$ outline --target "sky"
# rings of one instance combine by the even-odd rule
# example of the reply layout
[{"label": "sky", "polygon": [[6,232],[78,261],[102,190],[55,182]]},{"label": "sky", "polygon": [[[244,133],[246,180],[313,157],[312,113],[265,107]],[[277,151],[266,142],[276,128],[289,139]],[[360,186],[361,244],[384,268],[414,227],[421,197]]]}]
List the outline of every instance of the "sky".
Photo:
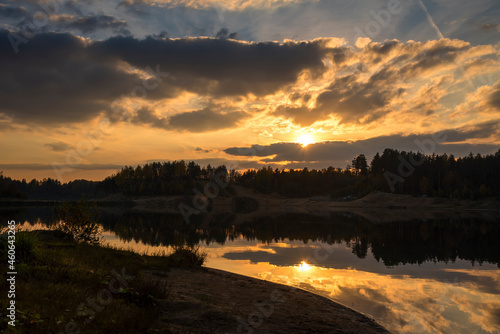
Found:
[{"label": "sky", "polygon": [[202,165],[224,165],[239,170],[270,165],[274,168],[325,168],[329,166],[344,168],[357,154],[365,154],[368,159],[385,148],[460,156],[495,153],[500,147],[500,5],[497,0],[237,0],[102,0],[0,1],[0,171],[15,179],[55,178],[65,182],[80,178],[100,180],[127,165],[134,166],[154,161],[193,160]]}]

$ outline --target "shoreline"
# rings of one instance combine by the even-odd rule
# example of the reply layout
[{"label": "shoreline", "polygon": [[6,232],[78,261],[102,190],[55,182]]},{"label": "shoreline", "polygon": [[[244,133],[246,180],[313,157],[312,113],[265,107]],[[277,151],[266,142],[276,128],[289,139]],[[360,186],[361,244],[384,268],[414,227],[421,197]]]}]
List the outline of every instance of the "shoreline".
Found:
[{"label": "shoreline", "polygon": [[[95,245],[79,244],[69,239],[60,231],[44,231],[19,232],[16,237],[31,241],[33,246],[23,259],[25,273],[32,274],[19,276],[17,283],[19,305],[24,305],[23,318],[19,318],[17,325],[22,326],[26,332],[59,332],[68,323],[72,323],[86,333],[106,333],[113,329],[118,332],[219,334],[246,333],[304,334],[309,333],[390,333],[370,317],[325,297],[294,287],[203,266],[204,256],[196,251],[178,250],[169,255],[151,256]],[[45,299],[48,294],[58,296],[47,309]],[[66,278],[54,282],[54,276]],[[93,313],[81,313],[86,310],[94,309]],[[107,291],[107,299],[100,298]],[[97,307],[85,303],[90,301]],[[196,256],[197,265],[192,261]]]},{"label": "shoreline", "polygon": [[192,269],[174,268],[164,273],[147,272],[149,279],[169,285],[169,300],[161,301],[162,311],[160,327],[166,329],[171,333],[284,333],[390,333],[373,319],[363,314],[326,297],[298,288],[212,268],[203,267]]}]

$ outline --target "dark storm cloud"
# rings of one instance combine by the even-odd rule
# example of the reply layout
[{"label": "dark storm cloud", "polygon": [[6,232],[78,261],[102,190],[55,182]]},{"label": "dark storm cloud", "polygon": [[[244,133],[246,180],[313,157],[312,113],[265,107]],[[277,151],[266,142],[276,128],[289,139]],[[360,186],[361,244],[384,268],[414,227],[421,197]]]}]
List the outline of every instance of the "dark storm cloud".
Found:
[{"label": "dark storm cloud", "polygon": [[225,153],[234,156],[261,157],[260,162],[270,163],[291,162],[287,167],[297,168],[302,163],[315,163],[319,166],[325,167],[331,164],[337,167],[344,167],[346,162],[350,162],[356,154],[364,154],[371,158],[376,152],[382,153],[385,148],[393,148],[408,151],[419,151],[427,154],[438,153],[446,153],[461,156],[474,152],[487,152],[492,153],[498,150],[498,145],[459,143],[471,139],[495,137],[500,138],[500,131],[499,120],[494,120],[466,128],[452,129],[433,134],[411,135],[393,135],[376,137],[365,140],[351,141],[320,142],[303,147],[297,143],[277,143],[266,146],[255,145],[250,147],[234,147],[224,150]]},{"label": "dark storm cloud", "polygon": [[298,43],[290,42],[282,44],[271,42],[252,43],[229,40],[206,38],[161,39],[148,38],[140,40],[129,37],[115,37],[102,42],[96,42],[91,47],[92,53],[104,59],[119,58],[137,67],[141,68],[158,64],[172,75],[169,79],[172,85],[199,93],[210,93],[220,96],[243,95],[251,93],[259,96],[263,96],[274,93],[285,85],[294,83],[301,71],[308,70],[319,76],[325,69],[322,60],[329,52],[324,46],[324,41],[320,40]]},{"label": "dark storm cloud", "polygon": [[0,31],[0,71],[2,75],[0,82],[0,111],[18,122],[61,123],[85,121],[93,118],[103,110],[107,109],[112,101],[129,91],[133,87],[141,84],[141,80],[135,74],[131,74],[117,68],[116,64],[111,62],[97,62],[88,51],[85,41],[69,34],[58,34],[52,33],[36,35],[25,44],[20,45],[22,51],[15,55],[10,42],[8,31]]},{"label": "dark storm cloud", "polygon": [[[294,83],[301,72],[308,69],[319,75],[324,67],[322,60],[326,53],[322,40],[299,43],[250,43],[209,38],[157,39],[151,37],[141,40],[130,37],[117,37],[98,42],[91,42],[68,34],[46,33],[36,35],[27,42],[19,45],[20,52],[16,55],[9,40],[9,31],[0,31],[0,70],[2,74],[0,81],[1,112],[17,121],[27,122],[58,123],[85,121],[110,108],[111,103],[123,95],[128,95],[136,87],[146,86],[139,74],[126,71],[122,64],[127,63],[141,70],[149,66],[156,77],[149,80],[148,87],[159,81],[158,87],[147,92],[147,98],[158,99],[173,97],[183,91],[222,96],[246,95],[251,93],[261,96],[273,93],[286,85]],[[170,125],[191,131],[216,130],[235,124],[245,116],[242,112],[226,112],[221,114],[210,110],[201,110],[177,115],[171,118]],[[150,115],[143,113],[137,116],[137,121],[147,123],[152,121],[145,119]],[[195,120],[203,120],[206,126]],[[163,127],[161,122],[153,125]]]}]

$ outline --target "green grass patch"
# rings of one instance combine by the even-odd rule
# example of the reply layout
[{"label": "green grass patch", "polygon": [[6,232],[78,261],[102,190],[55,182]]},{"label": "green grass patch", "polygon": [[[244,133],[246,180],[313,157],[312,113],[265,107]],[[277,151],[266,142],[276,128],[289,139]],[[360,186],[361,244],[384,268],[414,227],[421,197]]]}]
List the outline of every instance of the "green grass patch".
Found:
[{"label": "green grass patch", "polygon": [[[16,234],[16,256],[19,250],[19,260],[16,265],[16,304],[17,314],[15,327],[7,326],[7,319],[4,315],[0,321],[0,332],[18,333],[146,333],[154,328],[159,313],[158,300],[168,298],[168,282],[148,279],[142,272],[149,271],[167,272],[173,266],[201,266],[207,256],[196,247],[178,247],[170,254],[141,255],[133,252],[113,249],[86,243],[79,243],[66,239],[54,240],[40,237],[34,232],[22,232]],[[8,291],[5,261],[1,262],[0,287],[1,291]],[[1,298],[0,305],[1,310],[6,310],[8,300]],[[1,258],[6,259],[6,249],[0,247]]]}]

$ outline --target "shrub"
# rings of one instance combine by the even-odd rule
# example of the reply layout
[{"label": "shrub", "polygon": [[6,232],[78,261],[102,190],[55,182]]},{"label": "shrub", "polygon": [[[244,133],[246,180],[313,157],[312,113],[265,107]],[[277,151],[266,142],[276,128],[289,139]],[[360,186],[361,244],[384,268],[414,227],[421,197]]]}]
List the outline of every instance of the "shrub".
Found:
[{"label": "shrub", "polygon": [[173,261],[175,265],[186,266],[201,266],[206,262],[207,253],[201,251],[199,246],[174,246],[174,249],[170,257]]},{"label": "shrub", "polygon": [[55,207],[54,210],[57,222],[55,228],[67,234],[71,235],[76,242],[81,242],[91,244],[98,244],[101,242],[100,229],[98,222],[98,215],[95,210],[96,204],[85,200],[82,200],[77,202],[67,202]]}]

